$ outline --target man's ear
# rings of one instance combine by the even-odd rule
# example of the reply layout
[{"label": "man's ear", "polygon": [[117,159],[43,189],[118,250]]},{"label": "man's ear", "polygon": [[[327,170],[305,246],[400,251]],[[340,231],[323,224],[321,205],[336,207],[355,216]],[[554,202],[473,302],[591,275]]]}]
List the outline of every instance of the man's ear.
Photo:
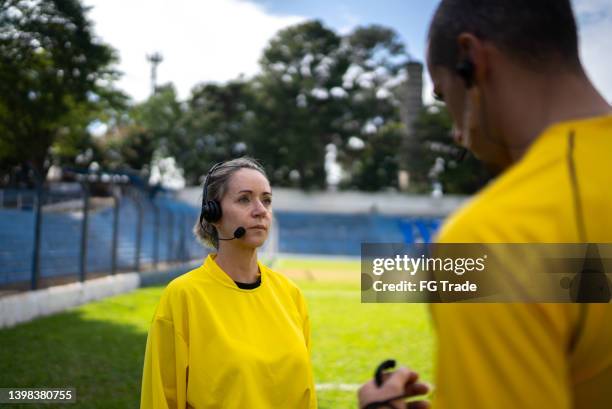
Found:
[{"label": "man's ear", "polygon": [[457,39],[457,43],[459,51],[459,60],[457,63],[457,74],[463,78],[468,88],[470,88],[484,79],[488,68],[487,51],[482,40],[470,33],[461,33]]}]

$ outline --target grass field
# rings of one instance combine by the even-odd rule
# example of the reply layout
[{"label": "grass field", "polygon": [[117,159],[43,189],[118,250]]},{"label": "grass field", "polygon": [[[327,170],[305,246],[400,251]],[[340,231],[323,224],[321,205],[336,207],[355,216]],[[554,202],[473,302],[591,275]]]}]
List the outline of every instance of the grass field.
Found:
[{"label": "grass field", "polygon": [[[142,364],[148,326],[163,287],[151,287],[86,305],[66,312],[0,331],[0,387],[76,387],[78,403],[66,405],[47,404],[38,406],[31,404],[16,406],[0,405],[0,407],[53,408],[57,407],[114,409],[138,407]],[[384,359],[393,358],[419,371],[424,380],[432,380],[433,339],[425,305],[411,304],[360,304],[359,261],[348,261],[286,258],[274,262],[274,269],[287,274],[302,288],[308,301],[313,331],[313,362],[320,409],[355,408],[355,386],[370,378],[375,366]]]}]

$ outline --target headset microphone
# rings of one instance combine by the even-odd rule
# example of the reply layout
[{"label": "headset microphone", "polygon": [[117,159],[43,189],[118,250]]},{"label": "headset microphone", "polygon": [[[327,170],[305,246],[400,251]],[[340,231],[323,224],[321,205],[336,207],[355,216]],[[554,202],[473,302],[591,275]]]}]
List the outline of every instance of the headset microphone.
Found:
[{"label": "headset microphone", "polygon": [[234,232],[234,238],[239,239],[245,235],[246,231],[247,230],[243,227],[238,227]]},{"label": "headset microphone", "polygon": [[243,226],[239,227],[235,230],[232,238],[220,238],[219,236],[218,240],[231,241],[229,240],[239,239],[245,235],[246,231],[246,230]]}]

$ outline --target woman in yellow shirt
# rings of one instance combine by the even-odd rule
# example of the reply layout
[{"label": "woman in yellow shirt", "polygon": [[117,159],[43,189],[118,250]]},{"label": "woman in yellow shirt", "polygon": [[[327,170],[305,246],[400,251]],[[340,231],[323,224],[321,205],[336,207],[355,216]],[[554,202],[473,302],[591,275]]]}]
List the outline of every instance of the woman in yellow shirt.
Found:
[{"label": "woman in yellow shirt", "polygon": [[257,250],[267,240],[272,218],[272,194],[269,182],[262,167],[251,158],[240,158],[215,165],[208,173],[204,186],[201,216],[194,230],[200,240],[214,247],[217,252],[208,256],[203,265],[173,280],[166,288],[154,316],[147,340],[142,386],[141,408],[198,408],[311,409],[317,407],[310,357],[310,325],[305,301],[299,289],[286,278],[263,265],[257,260]]}]

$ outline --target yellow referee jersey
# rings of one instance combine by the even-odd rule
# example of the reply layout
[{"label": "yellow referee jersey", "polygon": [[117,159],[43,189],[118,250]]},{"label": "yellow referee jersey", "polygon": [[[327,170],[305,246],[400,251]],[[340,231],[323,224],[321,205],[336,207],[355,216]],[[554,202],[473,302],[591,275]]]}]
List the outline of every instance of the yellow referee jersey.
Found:
[{"label": "yellow referee jersey", "polygon": [[[434,304],[431,309],[437,330],[438,352],[434,409],[450,408],[457,409],[573,408],[612,409],[612,304]],[[446,223],[437,240],[444,243],[612,243],[612,116],[555,124],[540,135],[520,161],[515,164],[475,197]]]},{"label": "yellow referee jersey", "polygon": [[299,289],[286,278],[260,264],[261,285],[254,289],[240,289],[216,263],[210,255],[202,266],[173,280],[165,290],[154,316],[147,342],[142,384],[141,408],[252,409],[290,408],[295,409],[311,409],[317,407],[310,359],[310,326],[305,301]]}]

